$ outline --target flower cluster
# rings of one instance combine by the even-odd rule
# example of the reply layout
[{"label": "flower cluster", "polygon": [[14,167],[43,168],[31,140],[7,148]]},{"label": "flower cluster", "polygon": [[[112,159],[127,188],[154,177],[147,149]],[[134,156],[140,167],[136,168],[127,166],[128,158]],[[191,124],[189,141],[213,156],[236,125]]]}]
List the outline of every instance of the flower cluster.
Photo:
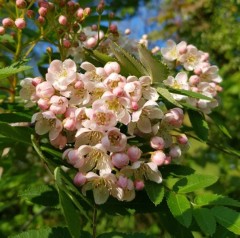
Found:
[{"label": "flower cluster", "polygon": [[199,93],[208,97],[211,100],[205,99],[197,99],[182,95],[176,93],[172,94],[175,100],[184,101],[198,108],[205,113],[210,113],[212,109],[219,105],[216,99],[217,93],[223,89],[218,85],[222,80],[218,73],[218,67],[210,64],[209,59],[209,54],[198,50],[195,46],[191,45],[187,45],[187,43],[183,41],[177,44],[172,40],[167,40],[167,46],[162,48],[161,51],[163,57],[166,63],[171,67],[178,68],[180,72],[179,71],[175,77],[170,76],[164,81],[165,85],[175,89],[186,90]]},{"label": "flower cluster", "polygon": [[[185,134],[181,134],[179,129],[183,122],[184,116],[183,109],[177,108],[167,109],[165,105],[160,101],[159,96],[155,88],[151,86],[151,79],[148,75],[140,77],[132,76],[124,77],[121,73],[120,65],[116,62],[108,62],[102,67],[96,67],[90,62],[82,62],[80,66],[81,70],[78,72],[76,63],[69,58],[63,62],[58,60],[52,61],[48,69],[45,79],[39,78],[27,78],[21,81],[22,88],[20,92],[21,97],[26,100],[29,106],[37,104],[41,111],[36,113],[31,117],[37,134],[43,135],[48,133],[50,142],[54,146],[60,149],[65,149],[62,156],[78,171],[74,179],[74,183],[81,188],[84,195],[87,190],[93,190],[95,202],[102,205],[110,195],[121,201],[131,201],[135,196],[135,190],[143,190],[146,179],[158,183],[162,183],[162,177],[158,167],[169,164],[173,160],[180,157],[183,151],[188,148],[188,139]],[[143,143],[138,142],[139,138],[149,138]]]}]

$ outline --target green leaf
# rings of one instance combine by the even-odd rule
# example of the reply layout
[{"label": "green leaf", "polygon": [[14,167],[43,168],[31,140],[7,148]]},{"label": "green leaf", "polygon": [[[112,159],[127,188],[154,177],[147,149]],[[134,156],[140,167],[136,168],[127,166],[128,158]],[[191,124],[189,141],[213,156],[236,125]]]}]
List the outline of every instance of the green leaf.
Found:
[{"label": "green leaf", "polygon": [[9,238],[46,238],[71,238],[71,236],[69,233],[68,229],[65,227],[55,227],[53,228],[44,228],[37,230],[31,230],[24,232],[21,233],[16,235],[11,235]]},{"label": "green leaf", "polygon": [[215,233],[216,227],[216,221],[210,210],[206,208],[198,208],[193,210],[193,215],[197,223],[203,232],[207,235],[211,235]]},{"label": "green leaf", "polygon": [[188,193],[193,192],[196,190],[207,187],[215,183],[218,179],[218,177],[216,176],[208,175],[196,174],[192,174],[181,179],[177,182],[176,183],[173,188],[174,188],[174,190],[180,193]]},{"label": "green leaf", "polygon": [[65,219],[66,223],[71,234],[73,238],[79,238],[80,234],[81,234],[81,230],[79,229],[81,224],[81,218],[80,214],[77,210],[69,196],[70,195],[66,189],[64,189],[64,185],[62,182],[60,171],[61,170],[59,167],[55,169],[54,174],[55,174],[56,184],[58,188],[59,197],[60,203]]},{"label": "green leaf", "polygon": [[16,122],[30,122],[31,120],[31,116],[28,115],[24,113],[1,113],[0,116],[0,121],[3,122],[11,123]]},{"label": "green leaf", "polygon": [[146,70],[142,64],[132,55],[122,48],[115,43],[113,41],[110,45],[111,49],[113,52],[113,53],[121,65],[121,70],[122,70],[129,75],[134,75],[138,77],[140,77],[144,75],[146,75]]},{"label": "green leaf", "polygon": [[188,200],[185,195],[177,194],[173,192],[169,192],[167,199],[167,204],[172,214],[183,226],[188,227],[189,227],[192,221],[192,210],[190,202]]},{"label": "green leaf", "polygon": [[172,104],[177,106],[181,108],[182,108],[181,104],[180,104],[176,101],[168,90],[168,89],[160,87],[158,87],[157,90],[158,93],[166,100]]},{"label": "green leaf", "polygon": [[96,237],[99,238],[153,238],[153,236],[149,236],[145,234],[141,233],[134,233],[130,234],[118,232],[111,232],[109,233],[105,233],[98,236]]},{"label": "green leaf", "polygon": [[150,181],[147,181],[145,184],[145,188],[148,196],[153,203],[157,206],[158,205],[162,202],[164,195],[164,188],[162,184],[158,184]]},{"label": "green leaf", "polygon": [[39,204],[45,206],[57,206],[59,202],[58,194],[55,188],[51,186],[47,185],[42,185],[38,186],[34,185],[29,187],[18,195],[23,198],[32,202],[32,203]]},{"label": "green leaf", "polygon": [[194,203],[199,206],[203,206],[220,205],[229,206],[240,207],[240,202],[229,197],[223,196],[224,195],[210,194],[202,194],[200,195],[195,197]]},{"label": "green leaf", "polygon": [[220,206],[219,206],[211,209],[212,212],[216,219],[218,223],[230,231],[238,235],[240,235],[240,213],[233,210],[232,209]]},{"label": "green leaf", "polygon": [[28,127],[25,127],[11,126],[7,123],[4,122],[0,122],[0,135],[4,137],[12,139],[13,142],[20,142],[26,144],[31,144],[31,137],[32,129]]},{"label": "green leaf", "polygon": [[194,98],[198,99],[202,99],[212,101],[213,99],[202,94],[187,90],[181,89],[177,89],[169,87],[169,90],[170,92],[182,95],[184,95]]},{"label": "green leaf", "polygon": [[96,50],[92,50],[94,51],[87,49],[85,49],[89,52],[91,52],[96,59],[104,64],[108,62],[112,62],[116,60],[112,57],[108,55],[102,53]]},{"label": "green leaf", "polygon": [[25,63],[25,61],[21,61],[23,62],[17,62],[8,67],[2,68],[0,70],[0,80],[8,77],[17,73],[28,70],[32,68],[31,66],[27,66],[21,65]]},{"label": "green leaf", "polygon": [[189,118],[190,120],[194,131],[198,137],[199,138],[204,141],[206,141],[208,138],[208,124],[204,118],[202,114],[196,111],[190,110],[188,112]]},{"label": "green leaf", "polygon": [[148,75],[150,75],[152,79],[152,83],[155,84],[159,85],[163,80],[167,79],[168,75],[169,75],[169,71],[167,66],[163,64],[163,63],[153,56],[153,55],[143,44],[139,44],[138,47],[139,54],[141,62],[145,67],[147,69]]}]

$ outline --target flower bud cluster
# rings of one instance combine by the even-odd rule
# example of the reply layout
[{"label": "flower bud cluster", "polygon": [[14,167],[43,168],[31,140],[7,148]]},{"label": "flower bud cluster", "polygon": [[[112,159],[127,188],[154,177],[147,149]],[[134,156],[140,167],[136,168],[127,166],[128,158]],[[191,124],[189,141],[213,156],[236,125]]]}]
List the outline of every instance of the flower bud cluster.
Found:
[{"label": "flower bud cluster", "polygon": [[218,106],[217,96],[218,92],[223,89],[218,85],[222,80],[218,73],[218,67],[210,64],[209,59],[208,53],[203,52],[199,50],[193,45],[187,45],[187,43],[183,41],[177,44],[172,40],[168,40],[166,46],[161,49],[162,56],[166,63],[171,67],[175,67],[180,68],[180,70],[175,77],[170,76],[164,81],[165,85],[175,89],[186,90],[198,93],[204,95],[210,99],[200,99],[192,98],[188,96],[182,95],[176,93],[172,94],[175,100],[182,101],[186,102],[195,107],[199,108],[202,112],[206,113],[210,113],[212,109]]},{"label": "flower bud cluster", "polygon": [[[130,201],[134,199],[136,190],[142,190],[147,179],[161,184],[162,177],[158,167],[169,164],[173,160],[180,157],[182,153],[188,146],[188,140],[185,134],[173,134],[173,131],[181,127],[184,117],[182,109],[178,108],[166,109],[163,104],[159,105],[159,96],[155,88],[151,86],[151,78],[147,76],[138,77],[134,76],[125,77],[121,73],[120,65],[116,62],[109,62],[102,67],[97,67],[86,61],[80,64],[81,71],[77,72],[77,65],[73,60],[68,59],[63,62],[59,60],[52,61],[44,80],[40,78],[27,78],[22,80],[20,94],[22,98],[28,101],[28,105],[37,104],[40,110],[32,116],[32,122],[38,135],[48,134],[51,145],[64,150],[62,157],[78,170],[73,182],[81,188],[84,195],[87,190],[92,190],[96,204],[104,204],[110,195],[121,201]],[[147,146],[150,151],[146,151],[133,141],[141,137],[148,137],[151,142]]]}]

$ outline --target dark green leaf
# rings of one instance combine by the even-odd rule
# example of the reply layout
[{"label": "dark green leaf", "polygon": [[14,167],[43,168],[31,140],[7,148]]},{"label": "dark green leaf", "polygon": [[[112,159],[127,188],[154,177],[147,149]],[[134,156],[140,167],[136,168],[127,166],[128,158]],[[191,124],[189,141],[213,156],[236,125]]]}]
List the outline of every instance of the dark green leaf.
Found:
[{"label": "dark green leaf", "polygon": [[238,235],[240,235],[240,213],[228,208],[220,206],[219,206],[211,209],[212,212],[216,219],[218,223],[230,231]]},{"label": "dark green leaf", "polygon": [[215,233],[216,227],[216,221],[210,210],[206,208],[198,208],[193,210],[193,215],[197,223],[203,232],[204,233],[207,235],[211,235]]},{"label": "dark green leaf", "polygon": [[23,198],[32,202],[32,203],[39,204],[45,206],[57,206],[59,201],[58,194],[55,188],[51,186],[46,185],[42,185],[40,186],[31,186],[24,191],[19,194],[19,196],[23,197]]},{"label": "dark green leaf", "polygon": [[134,75],[138,77],[140,77],[146,74],[146,71],[144,67],[135,57],[119,46],[115,43],[114,42],[109,46],[111,46],[111,50],[112,50],[114,55],[117,59],[121,66],[121,70],[122,70],[129,75]]},{"label": "dark green leaf", "polygon": [[19,142],[27,144],[31,144],[31,137],[32,129],[28,127],[22,127],[14,126],[10,126],[8,123],[0,122],[0,135],[13,140],[13,142]]},{"label": "dark green leaf", "polygon": [[168,90],[168,89],[160,87],[158,87],[157,90],[158,93],[166,100],[172,104],[181,108],[182,108],[181,104],[180,104],[176,101]]},{"label": "dark green leaf", "polygon": [[139,54],[141,62],[145,67],[147,69],[148,75],[150,75],[152,79],[152,83],[158,85],[164,80],[168,78],[169,72],[168,67],[156,58],[153,55],[143,44],[139,44],[138,47]]},{"label": "dark green leaf", "polygon": [[169,192],[167,199],[167,203],[170,210],[172,214],[183,226],[188,227],[189,227],[192,221],[192,210],[190,202],[188,200],[185,195],[177,194],[173,192]]},{"label": "dark green leaf", "polygon": [[37,230],[31,230],[24,232],[21,233],[16,235],[12,235],[8,238],[44,238],[71,238],[71,236],[69,233],[68,229],[65,227],[55,227],[53,228],[44,228]]},{"label": "dark green leaf", "polygon": [[156,205],[158,205],[162,202],[164,195],[164,188],[162,184],[158,184],[150,181],[147,181],[145,184],[145,188],[148,196],[152,202]]},{"label": "dark green leaf", "polygon": [[129,234],[118,232],[111,232],[109,233],[105,233],[98,236],[96,237],[99,238],[152,238],[155,236],[149,236],[145,234],[141,233],[135,233]]},{"label": "dark green leaf", "polygon": [[229,197],[223,196],[224,195],[210,194],[202,194],[198,196],[196,196],[194,201],[196,205],[201,206],[221,205],[227,206],[231,206],[240,207],[240,202]]},{"label": "dark green leaf", "polygon": [[194,174],[193,174],[180,179],[174,186],[174,190],[180,193],[187,193],[192,192],[199,189],[207,187],[215,183],[218,179],[218,177],[210,175]]},{"label": "dark green leaf", "polygon": [[31,116],[28,115],[23,113],[1,113],[0,116],[0,121],[3,122],[11,123],[16,122],[30,122],[31,120]]},{"label": "dark green leaf", "polygon": [[199,138],[204,141],[206,141],[208,138],[208,124],[201,113],[197,112],[198,111],[189,110],[188,112],[189,118],[190,120],[194,131],[198,137]]}]

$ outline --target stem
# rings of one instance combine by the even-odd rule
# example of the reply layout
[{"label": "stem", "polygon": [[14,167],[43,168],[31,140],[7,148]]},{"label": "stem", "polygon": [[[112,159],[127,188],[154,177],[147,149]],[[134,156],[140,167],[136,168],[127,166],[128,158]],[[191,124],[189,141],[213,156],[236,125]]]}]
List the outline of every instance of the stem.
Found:
[{"label": "stem", "polygon": [[99,45],[100,39],[100,28],[101,18],[101,14],[99,14],[98,21],[98,27],[97,25],[98,29],[98,36],[97,47]]},{"label": "stem", "polygon": [[96,238],[96,227],[97,213],[97,209],[96,204],[94,204],[93,217],[92,225],[93,227],[93,238]]}]

